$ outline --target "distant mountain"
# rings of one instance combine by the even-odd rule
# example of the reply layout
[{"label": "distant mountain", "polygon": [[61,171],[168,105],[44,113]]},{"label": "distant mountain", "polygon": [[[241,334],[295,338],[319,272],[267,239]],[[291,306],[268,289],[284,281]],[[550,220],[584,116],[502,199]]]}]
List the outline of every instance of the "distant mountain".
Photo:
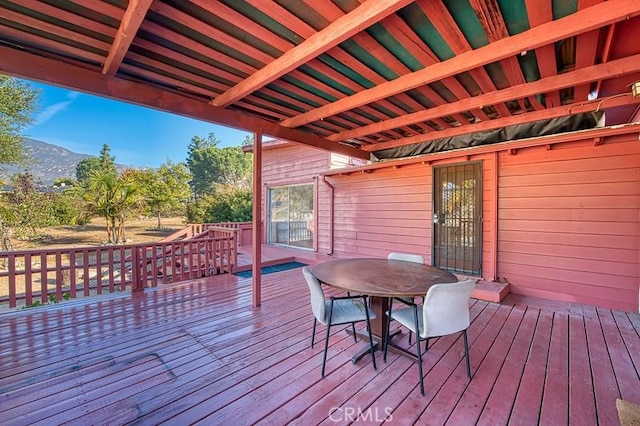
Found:
[{"label": "distant mountain", "polygon": [[[75,178],[76,166],[81,160],[92,156],[84,154],[79,154],[59,146],[27,138],[24,138],[24,145],[30,157],[25,166],[20,166],[0,164],[0,179],[6,181],[13,175],[17,173],[23,173],[27,171],[34,175],[36,182],[41,181],[44,185],[51,186],[55,179],[65,177]],[[116,164],[117,170],[122,171],[128,167],[122,165]],[[102,146],[97,146],[98,150]]]}]

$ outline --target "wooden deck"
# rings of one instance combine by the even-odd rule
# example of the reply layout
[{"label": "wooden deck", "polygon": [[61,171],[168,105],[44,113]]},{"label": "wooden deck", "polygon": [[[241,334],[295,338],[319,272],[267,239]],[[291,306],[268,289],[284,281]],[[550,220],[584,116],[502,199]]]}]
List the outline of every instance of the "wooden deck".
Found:
[{"label": "wooden deck", "polygon": [[[357,420],[365,423],[416,424],[618,424],[615,403],[618,396],[640,404],[640,318],[638,314],[510,296],[502,304],[474,301],[471,307],[473,322],[468,332],[473,380],[466,379],[460,337],[445,337],[434,340],[424,360],[426,397],[419,394],[416,364],[404,357],[390,354],[386,365],[378,353],[378,371],[373,370],[369,356],[352,365],[349,357],[362,346],[338,326],[331,335],[326,378],[320,377],[324,328],[318,326],[316,347],[309,347],[312,322],[307,288],[299,269],[263,275],[263,305],[259,308],[251,308],[251,280],[227,275],[162,286],[147,292],[101,300],[79,300],[59,305],[0,315],[0,425],[32,424],[190,424],[345,424]],[[405,334],[397,342],[408,345]]]}]

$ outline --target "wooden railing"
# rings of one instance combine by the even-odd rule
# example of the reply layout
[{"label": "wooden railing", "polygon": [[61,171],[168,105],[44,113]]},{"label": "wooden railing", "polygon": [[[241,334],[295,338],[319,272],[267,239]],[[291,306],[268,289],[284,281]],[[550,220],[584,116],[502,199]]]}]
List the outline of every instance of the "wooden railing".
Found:
[{"label": "wooden railing", "polygon": [[137,291],[160,284],[188,280],[223,273],[233,273],[237,265],[237,229],[210,226],[205,229],[196,229],[200,231],[180,240],[134,245],[13,251],[0,253],[0,302],[8,303],[10,307],[39,305],[78,297],[132,290]]},{"label": "wooden railing", "polygon": [[220,222],[217,223],[188,224],[182,229],[164,238],[162,241],[173,241],[191,238],[199,234],[208,229],[218,229],[222,228],[235,230],[236,241],[238,246],[248,245],[252,245],[252,232],[253,226],[252,222]]}]

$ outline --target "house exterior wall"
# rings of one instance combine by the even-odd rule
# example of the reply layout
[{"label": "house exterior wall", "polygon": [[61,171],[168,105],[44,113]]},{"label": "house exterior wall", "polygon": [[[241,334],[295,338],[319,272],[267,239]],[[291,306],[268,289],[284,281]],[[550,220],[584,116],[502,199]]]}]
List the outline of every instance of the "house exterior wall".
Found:
[{"label": "house exterior wall", "polygon": [[262,240],[266,243],[267,205],[268,189],[274,187],[313,183],[315,187],[315,215],[314,219],[315,245],[314,249],[318,251],[318,243],[327,245],[329,208],[327,193],[329,189],[324,185],[318,185],[319,174],[332,168],[332,154],[327,151],[313,148],[298,144],[287,144],[264,150],[263,154],[262,175],[263,188],[262,207],[263,235]]},{"label": "house exterior wall", "polygon": [[[393,250],[422,254],[431,263],[432,215],[432,171],[434,166],[474,161],[482,161],[483,232],[482,239],[482,278],[490,281],[500,279],[510,281],[511,291],[515,293],[634,311],[638,310],[640,274],[640,145],[633,134],[607,138],[602,145],[591,139],[569,141],[547,146],[521,148],[512,152],[505,150],[474,155],[472,150],[451,154],[450,158],[365,170],[346,171],[322,177],[322,160],[310,154],[310,148],[296,147],[305,154],[265,152],[264,184],[269,185],[277,181],[315,180],[317,187],[317,252],[344,257],[361,256],[384,257]],[[282,158],[287,158],[286,164],[277,165]]]},{"label": "house exterior wall", "polygon": [[640,144],[628,136],[598,146],[591,140],[557,145],[548,150],[544,147],[529,148],[511,156],[505,152],[499,155],[499,209],[498,275],[510,281],[514,292],[524,294],[637,311],[639,274],[638,265],[640,230]]}]

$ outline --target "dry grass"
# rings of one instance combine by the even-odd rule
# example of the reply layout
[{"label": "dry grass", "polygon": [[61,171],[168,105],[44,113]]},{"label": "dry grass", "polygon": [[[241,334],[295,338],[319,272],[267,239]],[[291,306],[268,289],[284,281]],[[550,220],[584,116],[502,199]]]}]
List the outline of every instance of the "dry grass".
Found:
[{"label": "dry grass", "polygon": [[[54,227],[42,230],[48,237],[41,241],[29,241],[13,240],[14,249],[39,248],[57,248],[91,246],[96,246],[105,242],[107,237],[104,218],[95,218],[88,225]],[[171,218],[162,218],[161,222],[162,228],[157,230],[157,218],[146,218],[127,221],[125,229],[127,242],[133,244],[157,241],[184,227],[186,219],[185,217],[173,217]]]}]

